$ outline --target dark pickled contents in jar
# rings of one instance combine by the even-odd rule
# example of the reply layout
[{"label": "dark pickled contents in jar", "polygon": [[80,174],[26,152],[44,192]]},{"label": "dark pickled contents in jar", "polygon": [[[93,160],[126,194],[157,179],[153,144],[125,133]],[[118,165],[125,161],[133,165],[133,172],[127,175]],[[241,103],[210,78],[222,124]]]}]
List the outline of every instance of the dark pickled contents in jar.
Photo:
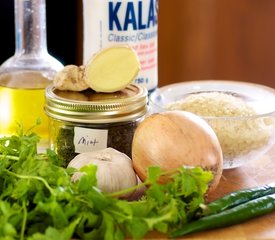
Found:
[{"label": "dark pickled contents in jar", "polygon": [[78,154],[75,153],[74,138],[74,128],[72,127],[64,127],[60,128],[56,138],[56,151],[58,156],[62,162],[61,166],[66,167],[71,160]]},{"label": "dark pickled contents in jar", "polygon": [[110,127],[108,131],[108,136],[107,147],[111,147],[123,153],[124,153],[131,158],[132,146],[132,142],[135,130],[136,130],[137,124],[136,122],[132,122],[122,125],[118,125]]},{"label": "dark pickled contents in jar", "polygon": [[[133,136],[137,126],[137,122],[128,122],[124,124],[110,125],[108,127],[108,134],[107,147],[111,147],[125,154],[131,158]],[[56,150],[58,155],[60,159],[63,163],[62,166],[66,167],[68,164],[78,153],[75,152],[74,139],[74,126],[65,126],[60,128],[56,139]]]}]

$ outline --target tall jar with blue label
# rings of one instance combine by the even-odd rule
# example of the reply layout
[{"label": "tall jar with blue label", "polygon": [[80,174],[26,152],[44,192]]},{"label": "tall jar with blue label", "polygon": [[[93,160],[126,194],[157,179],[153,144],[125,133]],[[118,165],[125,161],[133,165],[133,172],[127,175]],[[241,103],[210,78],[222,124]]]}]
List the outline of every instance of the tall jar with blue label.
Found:
[{"label": "tall jar with blue label", "polygon": [[113,45],[126,44],[131,46],[138,54],[141,65],[141,70],[134,83],[145,86],[149,92],[153,91],[158,86],[158,0],[83,0],[84,33],[83,56],[83,64],[86,64],[90,58],[102,48],[109,47]]}]

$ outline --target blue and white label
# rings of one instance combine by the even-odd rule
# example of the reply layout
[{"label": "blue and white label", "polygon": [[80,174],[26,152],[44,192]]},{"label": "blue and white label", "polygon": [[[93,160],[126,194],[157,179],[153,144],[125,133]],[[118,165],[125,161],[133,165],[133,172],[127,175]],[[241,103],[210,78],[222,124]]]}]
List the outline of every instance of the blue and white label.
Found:
[{"label": "blue and white label", "polygon": [[157,16],[158,18],[158,9],[155,0],[150,0],[149,8],[146,12],[142,9],[146,6],[144,6],[144,2],[140,0],[136,5],[134,1],[129,1],[125,4],[126,9],[122,9],[124,3],[120,2],[108,2],[109,10],[109,30],[111,31],[115,30],[122,31],[128,31],[129,29],[136,30],[140,30],[149,29],[157,25],[158,21]]},{"label": "blue and white label", "polygon": [[156,88],[158,83],[158,0],[83,0],[84,18],[84,34],[83,57],[83,64],[86,64],[90,58],[102,48],[109,47],[113,45],[124,44],[130,45],[137,52],[141,65],[141,70],[138,76],[135,80],[135,83],[143,85],[150,91]]}]

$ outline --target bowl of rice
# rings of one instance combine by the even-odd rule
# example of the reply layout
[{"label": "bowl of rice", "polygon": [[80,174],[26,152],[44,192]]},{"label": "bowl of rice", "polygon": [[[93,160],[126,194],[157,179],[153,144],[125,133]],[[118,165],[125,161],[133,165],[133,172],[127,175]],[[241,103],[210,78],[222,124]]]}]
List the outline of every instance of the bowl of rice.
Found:
[{"label": "bowl of rice", "polygon": [[238,167],[260,157],[268,151],[275,143],[275,89],[258,84],[235,81],[207,80],[191,81],[172,84],[159,88],[150,95],[149,102],[150,114],[170,110],[181,110],[191,112],[203,118],[212,127],[218,138],[222,148],[224,161],[223,168],[228,169]]}]

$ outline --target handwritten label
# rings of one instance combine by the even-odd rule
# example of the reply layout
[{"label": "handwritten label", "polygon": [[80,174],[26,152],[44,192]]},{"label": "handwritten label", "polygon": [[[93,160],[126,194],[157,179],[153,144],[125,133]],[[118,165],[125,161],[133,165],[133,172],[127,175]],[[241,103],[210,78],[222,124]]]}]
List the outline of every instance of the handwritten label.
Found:
[{"label": "handwritten label", "polygon": [[108,131],[109,130],[99,129],[92,129],[79,127],[75,127],[74,130],[75,134],[74,139],[75,152],[77,153],[81,153],[86,152],[99,150],[103,149],[107,147]]}]

